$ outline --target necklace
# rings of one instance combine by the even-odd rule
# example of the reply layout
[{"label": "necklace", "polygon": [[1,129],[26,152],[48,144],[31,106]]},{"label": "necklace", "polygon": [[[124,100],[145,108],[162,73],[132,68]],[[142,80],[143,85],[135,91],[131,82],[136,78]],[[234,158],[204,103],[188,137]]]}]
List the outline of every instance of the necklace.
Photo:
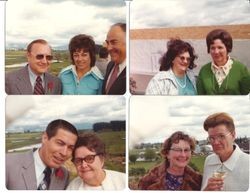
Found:
[{"label": "necklace", "polygon": [[[174,74],[174,78],[177,83],[179,85],[179,87],[184,88],[186,87],[187,77],[186,77],[186,74],[184,75],[184,82],[183,85],[181,84],[181,79],[176,77]],[[179,80],[178,79],[179,79]],[[180,80],[180,81],[179,81]]]}]

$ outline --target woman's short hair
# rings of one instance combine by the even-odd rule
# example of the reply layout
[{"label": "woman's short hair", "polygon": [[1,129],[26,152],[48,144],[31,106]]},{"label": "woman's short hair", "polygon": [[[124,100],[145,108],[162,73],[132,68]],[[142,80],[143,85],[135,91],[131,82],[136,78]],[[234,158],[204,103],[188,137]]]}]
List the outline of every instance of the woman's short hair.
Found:
[{"label": "woman's short hair", "polygon": [[222,41],[226,48],[228,53],[230,53],[232,50],[233,45],[232,36],[231,37],[230,33],[223,29],[216,29],[211,31],[207,34],[206,38],[207,50],[208,53],[210,53],[210,48],[211,44],[213,44],[216,39],[220,39]]},{"label": "woman's short hair", "polygon": [[191,151],[194,151],[195,147],[195,140],[188,135],[180,131],[178,131],[174,133],[168,138],[167,138],[163,144],[161,152],[162,156],[165,158],[171,148],[173,143],[179,143],[180,140],[187,141],[190,146]]},{"label": "woman's short hair", "polygon": [[105,143],[94,133],[86,133],[78,137],[78,139],[75,146],[74,150],[72,154],[72,158],[74,161],[75,156],[75,152],[77,148],[81,147],[85,147],[91,151],[95,152],[97,154],[101,155],[105,157],[106,153],[105,148]]},{"label": "woman's short hair", "polygon": [[229,131],[230,133],[231,131],[231,133],[235,131],[235,127],[233,119],[230,115],[224,112],[221,112],[213,114],[209,116],[208,116],[204,122],[203,126],[206,131],[208,131],[209,128],[212,128],[222,124],[223,125],[225,125]]},{"label": "woman's short hair", "polygon": [[196,65],[195,66],[194,61],[197,57],[195,54],[194,48],[187,42],[184,41],[180,39],[170,39],[167,44],[167,51],[160,60],[160,71],[167,71],[171,68],[173,64],[173,60],[179,55],[185,52],[188,52],[190,55],[190,60],[189,69],[193,69]]},{"label": "woman's short hair", "polygon": [[74,36],[70,41],[69,46],[69,50],[71,59],[73,64],[74,64],[73,53],[78,51],[83,50],[85,52],[89,52],[91,61],[90,65],[92,68],[95,64],[96,58],[96,52],[95,43],[92,37],[92,36],[87,35],[83,34],[81,34]]}]

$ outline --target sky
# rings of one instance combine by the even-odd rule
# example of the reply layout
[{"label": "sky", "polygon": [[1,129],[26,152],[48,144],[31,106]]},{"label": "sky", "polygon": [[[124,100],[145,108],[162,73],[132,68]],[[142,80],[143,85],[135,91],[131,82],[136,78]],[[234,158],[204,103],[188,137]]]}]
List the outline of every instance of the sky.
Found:
[{"label": "sky", "polygon": [[112,24],[119,22],[126,22],[126,3],[122,0],[23,0],[25,1],[17,0],[9,0],[6,4],[6,46],[9,47],[22,46],[26,47],[28,43],[35,39],[40,38],[46,39],[53,47],[63,46],[68,45],[70,39],[77,34],[84,33],[93,36],[96,43],[101,44],[105,41],[107,32]]},{"label": "sky", "polygon": [[203,128],[203,122],[211,114],[219,112],[226,112],[232,117],[233,117],[236,129],[236,135],[239,137],[250,137],[250,132],[249,128],[250,124],[250,104],[249,106],[250,95],[246,96],[192,96],[138,96],[134,96],[130,99],[129,128],[129,145],[131,149],[136,144],[149,142],[153,143],[158,142],[162,142],[173,133],[180,130],[196,138],[196,140],[205,140],[207,137],[207,133]]},{"label": "sky", "polygon": [[250,24],[250,4],[249,0],[153,0],[134,0],[131,2],[130,13],[130,25],[131,29],[155,28],[168,27],[195,26],[225,25],[232,24]]},{"label": "sky", "polygon": [[64,119],[70,122],[75,125],[79,129],[92,129],[92,124],[98,122],[109,122],[114,120],[118,120],[125,121],[126,119],[125,98],[122,96],[8,96],[6,99],[6,131],[10,132],[14,132],[34,129],[44,131],[49,122],[56,119]]}]

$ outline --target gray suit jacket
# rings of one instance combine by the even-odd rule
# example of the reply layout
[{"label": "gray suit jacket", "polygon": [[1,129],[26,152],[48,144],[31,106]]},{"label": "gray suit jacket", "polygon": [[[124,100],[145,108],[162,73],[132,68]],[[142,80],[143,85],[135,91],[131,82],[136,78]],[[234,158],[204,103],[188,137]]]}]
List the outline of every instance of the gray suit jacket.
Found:
[{"label": "gray suit jacket", "polygon": [[[9,190],[37,190],[37,184],[35,172],[35,168],[33,155],[33,151],[28,151],[30,152],[20,153],[14,153],[6,154],[6,188]],[[54,169],[53,171],[49,188],[51,190],[64,190],[68,184],[69,180],[69,176],[68,172],[65,168],[61,167],[62,168]],[[58,174],[57,170],[60,170],[59,175]]]},{"label": "gray suit jacket", "polygon": [[[26,65],[26,66],[16,71],[8,73],[5,76],[5,88],[6,94],[11,95],[31,95],[33,94],[33,90],[32,86],[30,82],[28,69],[28,65]],[[45,94],[48,95],[54,95],[61,94],[61,82],[59,78],[48,73],[44,73],[45,87]]]}]

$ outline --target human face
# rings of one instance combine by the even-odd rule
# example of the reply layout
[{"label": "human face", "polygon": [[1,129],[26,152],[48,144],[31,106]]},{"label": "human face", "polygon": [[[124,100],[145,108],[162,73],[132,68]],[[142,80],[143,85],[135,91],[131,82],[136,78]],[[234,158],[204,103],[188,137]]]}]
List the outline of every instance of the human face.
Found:
[{"label": "human face", "polygon": [[[102,170],[104,163],[104,158],[99,155],[98,155],[94,157],[94,159],[93,163],[87,163],[84,159],[80,165],[76,165],[77,172],[80,177],[86,182],[92,181],[96,181],[98,177],[102,173],[103,169]],[[75,160],[80,158],[84,158],[89,155],[96,155],[96,152],[92,151],[90,151],[87,147],[83,146],[79,147],[75,150]]]},{"label": "human face", "polygon": [[173,61],[173,68],[172,66],[174,73],[178,74],[176,75],[180,74],[180,75],[185,73],[190,63],[190,56],[189,52],[184,52],[181,54],[176,56],[174,60]]},{"label": "human face", "polygon": [[190,145],[187,141],[181,140],[180,139],[178,143],[173,143],[167,155],[167,159],[168,159],[170,165],[168,166],[173,169],[175,168],[178,169],[184,169],[187,165],[189,162],[191,158],[191,152]]},{"label": "human face", "polygon": [[39,153],[42,160],[46,165],[52,168],[56,168],[60,167],[63,163],[71,157],[77,138],[78,137],[74,134],[70,132],[63,129],[58,129],[58,130],[55,136],[54,136],[49,139],[47,133],[45,132],[42,137],[42,146]]},{"label": "human face", "polygon": [[41,75],[46,72],[47,72],[51,64],[51,60],[46,59],[46,57],[44,57],[41,59],[37,59],[36,56],[39,55],[51,56],[51,49],[49,45],[47,44],[36,43],[32,45],[30,52],[27,52],[27,57],[28,63],[32,71],[33,72],[37,75]]},{"label": "human face", "polygon": [[107,37],[106,42],[108,51],[111,57],[111,60],[116,64],[121,64],[126,58],[126,36],[125,32],[123,32],[120,26],[115,26],[111,28],[107,35]]},{"label": "human face", "polygon": [[229,158],[231,154],[233,151],[233,145],[235,137],[235,132],[231,133],[229,131],[225,125],[223,123],[212,128],[209,128],[208,131],[208,137],[214,139],[213,142],[210,142],[212,146],[213,150],[223,161]]},{"label": "human face", "polygon": [[84,50],[82,49],[80,50],[79,50],[75,52],[73,52],[73,57],[74,63],[76,67],[77,70],[82,71],[89,71],[91,67],[90,68],[91,60],[90,53],[88,52],[84,52]]},{"label": "human face", "polygon": [[210,54],[212,58],[214,63],[218,66],[222,66],[225,65],[228,59],[228,55],[227,50],[225,44],[219,39],[217,39],[212,42],[214,43],[210,45]]}]

